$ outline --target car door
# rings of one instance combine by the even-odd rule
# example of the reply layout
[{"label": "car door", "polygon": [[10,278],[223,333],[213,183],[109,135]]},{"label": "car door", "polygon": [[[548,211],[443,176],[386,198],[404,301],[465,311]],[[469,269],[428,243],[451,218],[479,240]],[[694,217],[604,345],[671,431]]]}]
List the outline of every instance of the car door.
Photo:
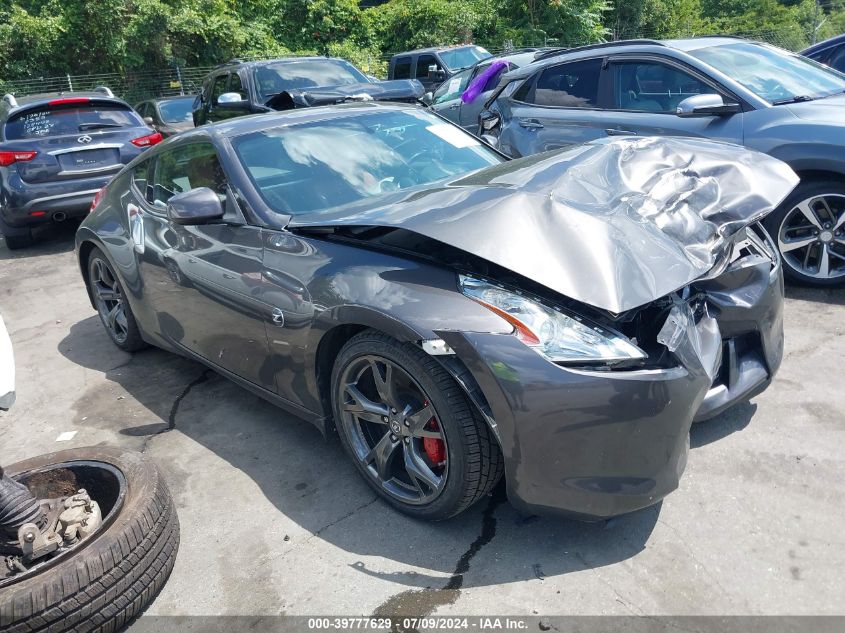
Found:
[{"label": "car door", "polygon": [[[472,101],[464,102],[461,98],[460,103],[458,122],[461,127],[474,134],[479,134],[478,124],[479,116],[484,105],[491,95],[493,90],[496,88],[502,75],[514,67],[507,63],[487,79],[479,94]],[[482,63],[477,66],[472,78],[467,84],[467,88],[484,72],[488,70],[494,60]]]},{"label": "car door", "polygon": [[218,103],[219,97],[227,91],[229,79],[229,73],[222,73],[213,77],[210,83],[208,94],[206,96],[206,115],[204,123],[212,123],[227,118],[227,108],[222,104]]},{"label": "car door", "polygon": [[[261,229],[243,221],[212,142],[204,139],[189,139],[170,147],[156,156],[154,167],[146,176],[143,192],[139,184],[133,184],[133,199],[127,206],[147,304],[151,307],[161,335],[176,346],[181,347],[234,374],[268,390],[275,391],[275,378],[270,359],[265,323],[273,320],[273,309],[261,300],[263,247]],[[198,225],[181,225],[170,222],[166,216],[166,204],[171,197],[198,187],[209,187],[221,197],[227,210],[224,221]]]},{"label": "car door", "polygon": [[602,58],[594,58],[568,62],[547,67],[525,81],[508,101],[510,112],[499,139],[501,149],[512,156],[526,156],[604,137],[607,125],[602,107],[604,95],[603,84]]},{"label": "car door", "polygon": [[[438,60],[433,54],[421,54],[416,57],[415,72],[414,77],[421,82],[426,90],[431,90],[437,87],[441,83],[442,79],[437,79],[438,73],[443,77],[443,67]],[[429,70],[432,65],[436,69],[433,73]]]},{"label": "car door", "polygon": [[721,115],[681,117],[676,115],[677,106],[686,98],[702,94],[718,94],[727,102],[737,103],[738,99],[704,76],[692,69],[671,60],[652,57],[618,57],[609,59],[608,73],[611,79],[611,103],[606,113],[608,135],[685,136],[705,137],[739,144],[743,142],[742,112]]}]

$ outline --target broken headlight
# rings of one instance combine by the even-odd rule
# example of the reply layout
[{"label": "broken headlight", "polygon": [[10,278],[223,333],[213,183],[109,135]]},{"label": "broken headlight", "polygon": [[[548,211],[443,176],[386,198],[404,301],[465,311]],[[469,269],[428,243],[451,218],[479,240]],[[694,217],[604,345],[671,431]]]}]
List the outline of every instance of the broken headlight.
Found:
[{"label": "broken headlight", "polygon": [[517,337],[524,343],[553,362],[608,362],[643,359],[648,355],[623,336],[586,322],[578,316],[564,313],[560,310],[488,282],[459,274],[459,286],[463,294],[481,304],[510,323]]}]

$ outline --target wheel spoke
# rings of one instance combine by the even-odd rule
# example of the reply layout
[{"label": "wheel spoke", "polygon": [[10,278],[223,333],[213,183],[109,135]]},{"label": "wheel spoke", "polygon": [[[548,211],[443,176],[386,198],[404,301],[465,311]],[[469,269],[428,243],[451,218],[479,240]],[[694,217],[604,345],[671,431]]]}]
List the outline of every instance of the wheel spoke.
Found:
[{"label": "wheel spoke", "polygon": [[117,293],[114,288],[108,286],[102,282],[97,282],[95,286],[95,290],[98,298],[103,301],[114,301],[119,298]]},{"label": "wheel spoke", "polygon": [[[372,360],[370,364],[371,369],[376,388],[383,403],[394,408],[398,405],[398,397],[396,393],[392,365],[388,363],[379,363],[378,361]],[[384,366],[384,374],[381,373],[380,365]]]},{"label": "wheel spoke", "polygon": [[348,411],[357,417],[364,420],[381,424],[386,424],[383,418],[387,416],[389,412],[389,408],[386,404],[377,403],[364,396],[355,384],[347,384],[345,391],[355,402],[350,403],[346,403],[342,405],[343,410]]},{"label": "wheel spoke", "polygon": [[[418,454],[412,444],[407,444],[404,448],[404,462],[405,470],[423,495],[428,494],[439,489],[442,479],[433,473],[432,471]],[[424,483],[429,489],[429,491],[422,490],[421,483]]]},{"label": "wheel spoke", "polygon": [[802,238],[786,241],[781,239],[781,253],[787,252],[810,245],[811,244],[816,241],[816,237],[808,237],[806,238]]},{"label": "wheel spoke", "polygon": [[393,440],[389,431],[375,445],[364,458],[366,464],[374,463],[378,476],[382,481],[386,481],[391,478],[390,471],[393,459],[396,449],[401,443],[401,441]]},{"label": "wheel spoke", "polygon": [[427,404],[415,412],[409,412],[410,407],[406,407],[405,417],[409,424],[410,433],[415,437],[422,438],[426,437],[438,439],[444,439],[441,430],[430,430],[425,428],[428,423],[435,417],[434,411],[430,404]]},{"label": "wheel spoke", "polygon": [[836,221],[833,228],[833,231],[837,231],[845,225],[845,210],[843,210],[840,215],[838,219]]},{"label": "wheel spoke", "polygon": [[819,270],[819,276],[825,278],[829,276],[830,270],[830,263],[829,250],[826,244],[821,247]]},{"label": "wheel spoke", "polygon": [[[832,248],[828,248],[829,255],[830,255],[837,258],[838,259],[845,261],[845,255],[841,254]],[[845,241],[840,241],[844,244],[845,244]]]},{"label": "wheel spoke", "polygon": [[800,210],[807,220],[811,222],[811,224],[819,230],[823,230],[821,224],[816,216],[815,212],[812,208],[810,204],[811,200],[805,200],[798,204],[796,208]]},{"label": "wheel spoke", "polygon": [[120,305],[120,308],[115,318],[115,323],[122,333],[128,333],[128,325],[126,316],[125,311]]},{"label": "wheel spoke", "polygon": [[120,305],[116,304],[107,314],[106,319],[110,329],[115,330],[116,326],[117,318],[118,314],[120,311]]}]

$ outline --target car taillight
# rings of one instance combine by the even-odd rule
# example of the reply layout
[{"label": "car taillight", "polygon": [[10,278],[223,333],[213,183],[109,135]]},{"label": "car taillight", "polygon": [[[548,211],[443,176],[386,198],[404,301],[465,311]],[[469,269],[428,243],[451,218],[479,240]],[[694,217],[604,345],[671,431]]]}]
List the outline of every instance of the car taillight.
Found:
[{"label": "car taillight", "polygon": [[145,136],[141,137],[131,140],[131,143],[139,147],[147,147],[155,145],[163,140],[163,136],[158,132],[153,132],[155,133]]},{"label": "car taillight", "polygon": [[76,104],[86,104],[90,103],[90,99],[85,97],[66,97],[50,100],[48,103],[49,106],[54,106]]},{"label": "car taillight", "polygon": [[37,151],[0,151],[0,166],[9,166],[17,162],[27,162],[32,160],[37,155]]},{"label": "car taillight", "polygon": [[89,211],[89,213],[93,212],[100,201],[106,192],[107,187],[103,187],[96,193],[92,201]]}]

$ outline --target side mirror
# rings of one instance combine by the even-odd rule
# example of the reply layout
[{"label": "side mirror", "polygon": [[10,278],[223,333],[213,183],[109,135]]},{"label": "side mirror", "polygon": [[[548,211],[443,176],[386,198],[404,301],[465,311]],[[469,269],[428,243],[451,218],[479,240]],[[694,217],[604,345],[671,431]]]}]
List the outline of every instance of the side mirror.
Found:
[{"label": "side mirror", "polygon": [[380,83],[381,81],[378,77],[371,75],[366,75],[367,79],[372,83]]},{"label": "side mirror", "polygon": [[421,102],[426,105],[431,105],[433,102],[433,93],[430,91],[425,93],[421,99]]},{"label": "side mirror", "polygon": [[144,116],[143,119],[144,123],[148,125],[149,126],[153,126],[154,122],[153,118],[149,116]]},{"label": "side mirror", "polygon": [[691,117],[712,116],[725,116],[740,112],[742,107],[737,103],[726,103],[720,95],[716,94],[699,94],[687,98],[683,100],[677,105],[676,112],[677,116],[687,118]]},{"label": "side mirror", "polygon": [[436,65],[429,65],[428,70],[428,80],[440,81],[445,80],[446,76],[445,71],[441,69]]},{"label": "side mirror", "polygon": [[222,218],[224,214],[224,210],[218,195],[206,187],[201,187],[175,195],[170,198],[166,206],[166,213],[169,220],[175,224],[184,225],[198,225]]},{"label": "side mirror", "polygon": [[240,93],[232,92],[220,94],[217,101],[218,106],[224,106],[232,108],[248,108],[249,104]]}]

